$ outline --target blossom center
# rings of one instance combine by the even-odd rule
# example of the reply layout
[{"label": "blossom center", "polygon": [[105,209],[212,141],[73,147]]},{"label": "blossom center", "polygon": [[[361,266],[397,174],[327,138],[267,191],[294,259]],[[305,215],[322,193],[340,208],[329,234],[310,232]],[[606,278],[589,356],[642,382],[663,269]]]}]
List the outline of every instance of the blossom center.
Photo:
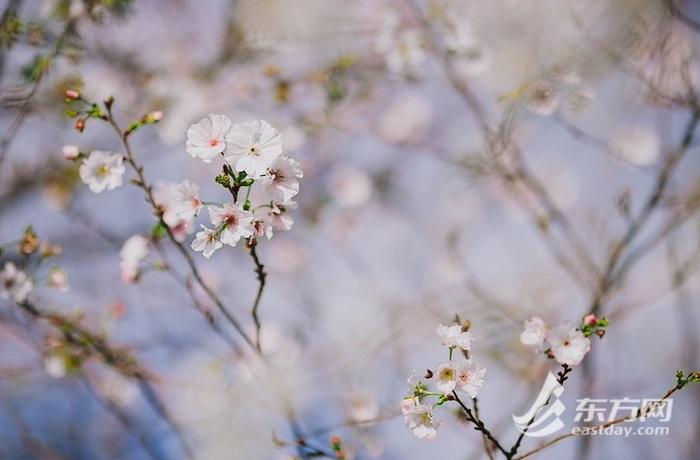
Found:
[{"label": "blossom center", "polygon": [[108,176],[109,172],[109,168],[106,164],[102,164],[98,167],[97,171],[97,175],[100,177],[104,178],[104,177]]},{"label": "blossom center", "polygon": [[221,142],[220,139],[214,138],[212,138],[209,143],[211,147],[215,147],[219,146]]},{"label": "blossom center", "polygon": [[261,151],[260,147],[256,144],[252,144],[254,145],[250,146],[249,151],[250,155],[258,157],[261,155]]}]

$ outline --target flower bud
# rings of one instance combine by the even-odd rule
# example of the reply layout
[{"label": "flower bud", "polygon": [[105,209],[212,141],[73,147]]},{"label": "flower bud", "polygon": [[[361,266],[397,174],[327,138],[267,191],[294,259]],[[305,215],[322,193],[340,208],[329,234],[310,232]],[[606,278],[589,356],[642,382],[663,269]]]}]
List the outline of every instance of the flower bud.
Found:
[{"label": "flower bud", "polygon": [[79,148],[77,146],[73,145],[63,145],[62,150],[63,158],[67,160],[73,160],[77,158],[80,154]]},{"label": "flower bud", "polygon": [[584,317],[583,322],[586,325],[590,326],[594,326],[597,324],[598,320],[597,316],[594,314],[589,314]]},{"label": "flower bud", "polygon": [[83,118],[76,120],[75,127],[75,129],[79,132],[83,132],[85,127],[85,119],[81,119]]},{"label": "flower bud", "polygon": [[71,89],[68,89],[65,94],[66,98],[70,100],[76,100],[80,98],[80,94],[79,91]]},{"label": "flower bud", "polygon": [[39,248],[40,242],[37,236],[32,227],[27,227],[24,232],[19,244],[19,249],[20,253],[27,256],[33,254]]}]

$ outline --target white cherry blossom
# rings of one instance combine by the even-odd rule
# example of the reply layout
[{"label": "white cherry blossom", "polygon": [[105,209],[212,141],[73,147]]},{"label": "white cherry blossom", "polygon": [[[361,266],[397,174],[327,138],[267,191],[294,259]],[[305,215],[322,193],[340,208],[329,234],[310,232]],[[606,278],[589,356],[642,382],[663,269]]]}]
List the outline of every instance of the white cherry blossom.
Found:
[{"label": "white cherry blossom", "polygon": [[524,330],[520,336],[520,340],[524,345],[533,346],[541,346],[545,342],[547,331],[547,326],[543,319],[536,316],[534,316],[524,323]]},{"label": "white cherry blossom", "polygon": [[579,330],[574,327],[571,323],[566,322],[548,331],[547,340],[550,345],[551,351],[554,357],[559,363],[571,366],[575,366],[579,364],[590,349],[590,340]]},{"label": "white cherry blossom", "polygon": [[49,272],[48,276],[47,285],[52,288],[60,292],[68,292],[70,287],[69,285],[68,276],[67,272],[59,267],[53,267]]},{"label": "white cherry blossom", "polygon": [[256,178],[263,176],[276,158],[283,153],[283,143],[281,133],[263,120],[234,124],[226,137],[226,143],[225,160],[238,172],[245,171],[247,175]]},{"label": "white cherry blossom", "polygon": [[463,331],[460,325],[449,326],[441,325],[435,330],[442,344],[450,348],[459,348],[466,351],[470,349],[473,338],[471,333]]},{"label": "white cherry blossom", "polygon": [[460,390],[468,394],[471,399],[476,398],[479,390],[484,383],[485,377],[486,369],[480,366],[473,359],[469,359],[462,362],[457,366],[456,379],[457,385]]},{"label": "white cherry blossom", "polygon": [[437,430],[441,424],[441,421],[435,416],[431,407],[423,404],[418,404],[404,415],[405,423],[415,436],[422,439],[435,439],[437,436]]},{"label": "white cherry blossom", "polygon": [[231,128],[232,124],[231,120],[226,116],[218,114],[210,114],[209,116],[192,125],[187,131],[186,152],[195,158],[199,158],[208,164],[213,159],[224,152],[227,147],[226,138]]},{"label": "white cherry blossom", "polygon": [[174,201],[174,212],[182,219],[190,220],[195,217],[203,206],[203,204],[199,196],[199,186],[196,184],[188,180],[184,180],[175,188]]},{"label": "white cherry blossom", "polygon": [[105,190],[112,190],[122,185],[125,168],[122,155],[95,150],[83,161],[79,169],[79,174],[82,181],[87,184],[91,191],[95,193],[100,193]]},{"label": "white cherry blossom", "polygon": [[275,159],[269,168],[267,174],[262,177],[260,181],[266,191],[270,193],[274,202],[283,204],[287,202],[299,192],[299,183],[298,179],[304,176],[298,161],[281,155]]},{"label": "white cherry blossom", "polygon": [[243,210],[242,206],[238,204],[227,204],[223,206],[212,206],[208,207],[209,214],[213,225],[218,229],[221,229],[218,239],[225,245],[235,246],[242,237],[246,238],[252,236],[254,230],[252,225],[253,215],[250,211]]},{"label": "white cherry blossom", "polygon": [[435,374],[436,379],[435,384],[436,388],[444,394],[448,395],[456,388],[457,382],[458,365],[453,361],[448,361],[439,366]]},{"label": "white cherry blossom", "polygon": [[191,248],[196,251],[202,252],[204,257],[208,259],[217,250],[222,247],[223,244],[220,240],[216,229],[211,229],[201,224],[203,230],[196,233],[196,237],[191,244]]},{"label": "white cherry blossom", "polygon": [[29,276],[22,270],[18,269],[13,262],[6,262],[2,271],[0,271],[0,297],[7,299],[11,299],[18,303],[22,303],[27,300],[28,295],[32,290],[34,286],[33,282]]},{"label": "white cherry blossom", "polygon": [[120,258],[120,268],[122,280],[126,283],[134,283],[138,277],[140,264],[143,259],[147,256],[148,250],[149,240],[145,237],[141,235],[133,235],[125,242],[121,249],[119,254]]}]

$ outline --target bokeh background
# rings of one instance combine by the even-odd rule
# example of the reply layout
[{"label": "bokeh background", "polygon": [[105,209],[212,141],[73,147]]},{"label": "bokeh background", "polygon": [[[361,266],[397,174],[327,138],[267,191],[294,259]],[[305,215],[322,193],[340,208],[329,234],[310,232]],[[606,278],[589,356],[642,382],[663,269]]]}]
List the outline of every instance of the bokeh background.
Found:
[{"label": "bokeh background", "polygon": [[[564,419],[571,428],[576,398],[656,398],[673,385],[676,368],[697,369],[700,247],[696,209],[700,201],[698,150],[694,139],[681,149],[698,91],[696,2],[636,0],[548,1],[544,0],[442,1],[322,0],[71,0],[3,1],[0,66],[1,161],[0,166],[0,243],[16,241],[30,224],[40,236],[64,247],[58,263],[69,274],[71,291],[59,294],[38,282],[31,298],[37,307],[73,318],[134,355],[155,376],[153,386],[169,415],[160,417],[138,384],[94,358],[65,373],[51,368],[50,325],[33,320],[8,301],[0,300],[0,457],[11,459],[185,459],[175,427],[198,459],[286,459],[302,455],[292,441],[298,436],[327,449],[330,435],[341,435],[349,457],[360,459],[486,459],[478,434],[444,407],[439,412],[444,424],[436,441],[418,440],[404,425],[397,403],[410,391],[405,381],[411,372],[434,368],[446,358],[433,331],[457,315],[472,322],[475,358],[487,367],[487,381],[478,398],[482,417],[507,445],[518,437],[510,415],[523,413],[536,395],[547,371],[557,366],[518,343],[523,321],[536,314],[550,322],[577,321],[590,310],[611,252],[644,210],[672,156],[684,150],[653,209],[624,250],[625,271],[604,296],[598,311],[612,319],[610,328],[566,384]],[[148,234],[155,220],[139,189],[128,185],[96,196],[77,179],[75,166],[60,156],[63,144],[120,152],[120,144],[106,125],[91,121],[81,135],[65,115],[64,91],[71,86],[95,101],[114,95],[117,116],[126,122],[153,110],[164,110],[164,120],[133,135],[134,150],[151,182],[193,180],[207,196],[226,196],[213,180],[219,168],[189,157],[184,150],[186,128],[210,113],[224,113],[236,122],[264,118],[283,133],[286,151],[301,161],[304,172],[293,229],[261,244],[259,253],[270,274],[261,304],[262,344],[271,366],[238,356],[213,332],[183,287],[156,269],[129,286],[119,278],[119,248],[131,234]],[[542,458],[699,458],[700,388],[689,387],[676,396],[669,436],[605,437],[567,440],[538,455]],[[257,286],[251,258],[241,247],[219,251],[209,261],[195,255],[205,279],[252,332],[249,311]],[[485,142],[480,119],[518,147],[517,155]],[[186,270],[177,253],[165,242],[162,248],[174,268]],[[7,244],[0,261],[14,260],[13,244]],[[530,183],[516,173],[525,164]],[[216,310],[202,295],[202,309]],[[541,441],[526,439],[525,450]]]}]

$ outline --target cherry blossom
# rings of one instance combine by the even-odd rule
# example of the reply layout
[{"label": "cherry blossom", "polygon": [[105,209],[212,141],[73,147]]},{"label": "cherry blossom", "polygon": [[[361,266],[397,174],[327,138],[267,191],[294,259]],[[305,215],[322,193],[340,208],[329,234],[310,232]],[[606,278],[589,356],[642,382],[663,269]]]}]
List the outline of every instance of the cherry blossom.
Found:
[{"label": "cherry blossom", "polygon": [[148,250],[149,240],[145,237],[141,235],[133,235],[125,242],[120,251],[120,267],[122,280],[126,283],[131,283],[135,282],[139,274],[139,268],[141,261],[148,255]]},{"label": "cherry blossom", "polygon": [[88,185],[91,191],[95,193],[100,193],[105,190],[112,190],[122,185],[125,168],[122,155],[114,154],[102,151],[95,150],[83,161],[79,169],[80,178],[84,183]]},{"label": "cherry blossom", "polygon": [[264,120],[245,122],[233,125],[226,137],[225,161],[238,172],[245,171],[247,175],[256,178],[263,176],[276,158],[282,154],[283,148],[282,136],[279,131],[271,126]]},{"label": "cherry blossom", "polygon": [[189,180],[185,180],[176,186],[174,193],[174,212],[182,219],[189,220],[195,217],[203,206],[203,204],[199,196],[199,186]]},{"label": "cherry blossom", "polygon": [[431,407],[423,404],[419,404],[414,407],[409,409],[404,415],[405,422],[408,427],[418,438],[425,439],[435,439],[437,436],[437,430],[441,424],[440,419],[435,416]]},{"label": "cherry blossom", "polygon": [[250,211],[245,211],[241,205],[235,204],[227,204],[223,206],[209,206],[208,209],[212,223],[216,228],[220,228],[220,234],[217,236],[221,243],[232,246],[235,246],[242,237],[246,238],[252,236],[254,230],[252,225],[253,215]]},{"label": "cherry blossom", "polygon": [[476,398],[479,390],[483,384],[486,371],[486,369],[480,366],[472,359],[461,362],[456,369],[456,382],[460,390],[468,394],[471,399]]},{"label": "cherry blossom", "polygon": [[559,363],[571,366],[575,366],[579,364],[590,349],[590,340],[584,334],[569,323],[565,322],[549,331],[547,335],[547,341],[549,342],[553,356]]},{"label": "cherry blossom", "polygon": [[299,183],[298,179],[304,177],[299,162],[286,156],[279,156],[273,162],[269,168],[267,174],[261,178],[261,183],[265,190],[270,193],[274,202],[283,204],[287,202],[299,192]]},{"label": "cherry blossom", "polygon": [[199,252],[202,252],[204,257],[208,259],[217,250],[221,248],[223,244],[219,238],[218,233],[216,229],[211,229],[201,224],[203,230],[196,233],[196,237],[191,244],[192,249]]},{"label": "cherry blossom", "polygon": [[547,331],[547,325],[540,317],[535,316],[525,322],[523,331],[520,336],[520,340],[524,345],[535,346],[541,346],[545,342]]},{"label": "cherry blossom", "polygon": [[446,395],[450,394],[456,387],[457,383],[458,366],[456,362],[449,361],[442,364],[437,368],[435,385],[437,389]]},{"label": "cherry blossom", "polygon": [[226,138],[231,128],[232,122],[228,117],[218,114],[210,114],[209,116],[192,125],[187,131],[186,151],[193,157],[202,159],[205,163],[210,163],[212,159],[223,153],[227,147]]},{"label": "cherry blossom", "polygon": [[472,334],[464,331],[460,325],[449,326],[441,325],[436,329],[436,333],[440,339],[442,344],[450,348],[459,348],[466,351],[470,349],[473,338]]},{"label": "cherry blossom", "polygon": [[34,286],[33,282],[29,276],[22,270],[18,269],[13,262],[6,262],[2,271],[0,271],[0,297],[7,299],[11,299],[18,303],[22,303],[26,301],[29,294],[32,290]]}]

